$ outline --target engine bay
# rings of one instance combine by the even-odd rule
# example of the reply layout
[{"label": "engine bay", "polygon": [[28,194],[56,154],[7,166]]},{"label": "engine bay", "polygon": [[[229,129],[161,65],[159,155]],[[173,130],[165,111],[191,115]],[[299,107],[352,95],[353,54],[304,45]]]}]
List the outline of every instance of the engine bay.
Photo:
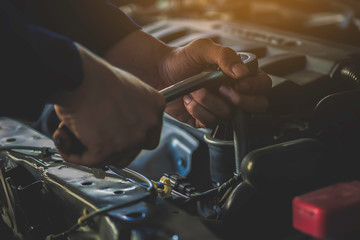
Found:
[{"label": "engine bay", "polygon": [[[360,22],[358,18],[358,2],[353,0],[341,1],[248,1],[173,1],[134,1],[126,4],[122,1],[112,1],[142,26],[143,30],[171,46],[181,47],[198,38],[209,38],[238,52],[246,52],[256,55],[259,67],[272,78],[272,89],[267,95],[270,104],[267,112],[259,114],[241,114],[232,121],[220,124],[215,129],[195,129],[165,114],[160,144],[155,150],[141,152],[128,168],[120,170],[110,168],[95,169],[69,164],[62,160],[49,137],[56,122],[53,117],[53,110],[50,105],[36,123],[26,123],[4,117],[0,119],[0,154],[1,182],[0,199],[2,220],[14,239],[192,239],[279,239],[283,240],[316,239],[292,228],[292,201],[294,197],[337,183],[360,180],[360,88]],[[356,231],[339,237],[339,239],[359,239],[360,232]]]}]

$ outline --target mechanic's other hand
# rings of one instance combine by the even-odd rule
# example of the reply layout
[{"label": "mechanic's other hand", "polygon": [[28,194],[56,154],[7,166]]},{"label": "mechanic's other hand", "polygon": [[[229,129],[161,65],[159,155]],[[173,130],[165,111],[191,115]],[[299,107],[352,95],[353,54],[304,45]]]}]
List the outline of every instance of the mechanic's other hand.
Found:
[{"label": "mechanic's other hand", "polygon": [[[55,96],[55,109],[60,119],[87,148],[82,154],[76,154],[60,152],[65,161],[87,166],[94,166],[113,165],[119,167],[125,167],[134,159],[140,150],[144,148],[149,149],[156,147],[159,141],[165,100],[158,92],[129,73],[113,67],[81,46],[77,45],[82,59],[84,76],[84,81],[78,88],[72,91],[64,91]],[[64,140],[57,130],[53,137],[60,151]]]},{"label": "mechanic's other hand", "polygon": [[182,48],[174,49],[163,61],[161,75],[162,79],[165,83],[168,86],[200,72],[208,65],[218,65],[224,73],[233,78],[240,80],[233,86],[221,86],[215,91],[210,91],[206,89],[201,89],[190,94],[167,105],[166,112],[181,121],[189,124],[195,127],[212,127],[222,120],[228,119],[231,115],[231,110],[232,106],[238,107],[249,112],[262,112],[266,110],[268,106],[268,101],[264,95],[272,86],[271,79],[261,69],[256,76],[248,77],[249,71],[235,51],[229,48],[216,44],[210,39],[199,39]]}]

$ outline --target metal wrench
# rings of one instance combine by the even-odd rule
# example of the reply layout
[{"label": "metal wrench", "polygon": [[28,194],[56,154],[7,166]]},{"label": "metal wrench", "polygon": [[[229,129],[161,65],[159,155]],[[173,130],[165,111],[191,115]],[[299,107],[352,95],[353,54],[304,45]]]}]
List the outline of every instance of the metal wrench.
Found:
[{"label": "metal wrench", "polygon": [[[159,91],[165,98],[166,102],[170,102],[180,97],[190,93],[201,88],[206,87],[212,87],[229,84],[230,85],[234,84],[237,80],[231,78],[218,69],[216,71],[212,70],[204,71],[200,73]],[[86,150],[86,146],[84,146],[81,142],[66,126],[67,125],[62,125],[58,130],[62,132],[68,142],[66,144],[62,143],[57,145],[59,150],[67,154],[80,154]],[[238,53],[244,63],[248,68],[251,75],[255,75],[258,71],[258,64],[256,56],[254,54],[241,52],[242,53]],[[101,169],[94,168],[96,169],[93,172],[96,177],[100,178],[104,178],[104,175]],[[66,146],[65,148],[61,149],[61,146]]]},{"label": "metal wrench", "polygon": [[[237,80],[231,78],[218,69],[214,70],[210,70],[204,71],[198,74],[188,78],[168,87],[159,91],[165,98],[166,102],[171,102],[177,98],[185,95],[201,88],[207,87],[211,87],[223,85],[230,85],[234,84]],[[242,53],[238,53],[242,60],[249,70],[250,75],[255,75],[258,71],[258,64],[256,56],[251,53],[240,52]]]}]

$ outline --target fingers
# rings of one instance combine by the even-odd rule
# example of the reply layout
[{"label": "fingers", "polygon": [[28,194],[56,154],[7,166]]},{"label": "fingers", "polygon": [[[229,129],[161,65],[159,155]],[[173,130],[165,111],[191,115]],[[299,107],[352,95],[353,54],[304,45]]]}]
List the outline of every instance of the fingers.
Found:
[{"label": "fingers", "polygon": [[269,103],[267,98],[262,95],[269,91],[272,83],[267,74],[260,70],[257,76],[245,78],[237,83],[234,87],[226,86],[222,86],[218,89],[220,93],[225,99],[222,98],[205,89],[201,89],[191,94],[184,97],[184,105],[190,115],[198,122],[201,127],[206,127],[210,128],[221,121],[230,117],[232,112],[231,105],[246,111],[256,113],[260,113],[265,112],[268,108]]},{"label": "fingers", "polygon": [[263,71],[259,70],[258,74],[255,76],[250,76],[239,81],[234,87],[235,90],[241,93],[256,94],[262,94],[266,93],[270,90],[272,86],[272,82],[270,77]]},{"label": "fingers", "polygon": [[210,128],[214,125],[217,120],[216,117],[204,108],[198,103],[193,99],[191,95],[184,96],[184,100],[185,106],[188,112],[193,118],[197,120],[199,127],[206,127]]},{"label": "fingers", "polygon": [[201,89],[195,92],[190,95],[185,96],[183,100],[185,107],[191,116],[197,120],[201,127],[211,127],[220,121],[229,117],[231,112],[230,106],[222,99],[210,92],[205,89]]},{"label": "fingers", "polygon": [[[112,148],[108,155],[101,154],[105,151],[96,150],[97,146],[90,148],[90,152],[88,149],[71,131],[65,124],[64,122],[60,122],[58,129],[56,129],[53,135],[54,142],[57,148],[63,159],[67,161],[75,164],[79,164],[89,166],[103,166],[107,162],[111,162],[116,163],[117,167],[122,166],[124,167],[132,161],[136,155],[135,152],[138,153],[142,148],[147,149],[154,149],[158,144],[160,139],[160,135],[162,124],[162,120],[154,122],[142,137],[143,141],[138,143],[133,147],[129,147],[120,151],[116,152],[116,147]],[[102,150],[106,150],[105,148]]]},{"label": "fingers", "polygon": [[206,109],[210,112],[216,117],[220,119],[224,119],[228,117],[230,113],[230,108],[228,104],[220,97],[209,91],[205,89],[201,89],[192,93],[191,94],[192,98],[205,109]]},{"label": "fingers", "polygon": [[[123,168],[131,163],[142,148],[141,144],[118,151],[113,150],[108,153],[104,155],[103,151],[95,150],[95,152],[93,148],[88,149],[83,146],[80,149],[77,145],[76,141],[79,141],[81,143],[78,139],[75,139],[69,129],[65,130],[63,121],[60,126],[54,133],[53,137],[55,144],[59,151],[59,152],[63,159],[70,163],[83,165],[90,167],[102,167],[106,165],[111,164],[119,168]],[[153,141],[157,143],[160,139],[153,138]]]},{"label": "fingers", "polygon": [[198,126],[203,127],[211,128],[223,120],[228,119],[231,115],[231,106],[234,106],[246,111],[256,113],[260,113],[265,112],[268,108],[269,103],[267,98],[262,95],[271,89],[271,80],[266,73],[260,70],[257,76],[247,78],[242,80],[233,87],[227,86],[222,86],[218,89],[220,93],[225,99],[205,89],[201,89],[183,98],[185,108],[188,112],[196,121]]},{"label": "fingers", "polygon": [[248,95],[240,94],[232,88],[231,88],[227,86],[221,86],[219,90],[221,94],[233,104],[233,105],[238,107],[246,111],[258,113],[264,112],[267,110],[269,103],[266,97],[259,95]]},{"label": "fingers", "polygon": [[265,112],[267,110],[269,103],[266,97],[262,96],[266,93],[271,89],[272,83],[271,79],[266,73],[261,70],[259,70],[258,74],[255,76],[248,77],[239,81],[236,85],[232,87],[226,86],[220,86],[219,91],[231,104],[240,108],[246,111],[257,113]]},{"label": "fingers", "polygon": [[60,151],[67,154],[80,154],[86,150],[86,148],[83,144],[71,131],[65,124],[64,122],[61,122],[58,127],[53,134],[53,137],[55,144],[59,151]]},{"label": "fingers", "polygon": [[241,78],[246,76],[250,74],[248,69],[242,61],[235,51],[230,48],[221,46],[219,46],[218,52],[218,56],[216,57],[217,63],[221,70],[228,75],[233,77],[234,78]]},{"label": "fingers", "polygon": [[188,59],[189,65],[200,65],[204,66],[208,64],[218,65],[224,73],[233,78],[237,79],[241,78],[243,79],[239,80],[235,86],[235,90],[241,92],[245,92],[253,94],[261,94],[266,92],[270,90],[272,83],[270,77],[264,72],[261,69],[256,76],[249,76],[249,70],[242,61],[235,51],[230,48],[219,45],[215,43],[209,39],[200,39],[193,42],[186,46],[183,50]]},{"label": "fingers", "polygon": [[248,75],[249,71],[245,65],[235,51],[230,48],[219,45],[215,43],[209,39],[198,39],[186,46],[183,50],[188,59],[189,63],[194,65],[203,66],[203,67],[209,64],[214,65],[218,65],[224,73],[233,78],[240,78]]},{"label": "fingers", "polygon": [[87,149],[65,124],[63,121],[62,121],[54,132],[52,137],[57,148],[60,154],[65,161],[76,164],[80,164],[88,166],[96,165],[95,162],[97,161],[91,161],[91,158],[86,157],[86,161],[83,160],[88,153]]},{"label": "fingers", "polygon": [[55,130],[52,137],[54,137],[53,138],[55,145],[59,151],[65,153],[69,153],[71,150],[71,141],[69,140],[69,136],[64,130],[60,130],[65,126],[64,122],[60,122],[58,129]]}]

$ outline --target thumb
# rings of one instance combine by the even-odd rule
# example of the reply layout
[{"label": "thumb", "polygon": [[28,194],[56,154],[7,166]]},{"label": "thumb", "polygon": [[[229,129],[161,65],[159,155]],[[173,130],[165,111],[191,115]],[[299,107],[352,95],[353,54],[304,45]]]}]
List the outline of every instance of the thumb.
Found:
[{"label": "thumb", "polygon": [[76,136],[71,131],[64,123],[65,122],[61,122],[59,125],[58,129],[56,129],[53,135],[53,139],[56,146],[61,153],[66,155],[75,154],[81,155],[86,149],[86,148]]},{"label": "thumb", "polygon": [[228,47],[225,47],[215,43],[210,39],[204,39],[199,39],[194,41],[183,48],[184,54],[188,57],[189,61],[193,61],[192,65],[193,64],[200,65],[204,67],[207,65],[218,65],[223,72],[229,76],[233,78],[239,78],[247,76],[249,73],[248,69],[234,50]]}]

